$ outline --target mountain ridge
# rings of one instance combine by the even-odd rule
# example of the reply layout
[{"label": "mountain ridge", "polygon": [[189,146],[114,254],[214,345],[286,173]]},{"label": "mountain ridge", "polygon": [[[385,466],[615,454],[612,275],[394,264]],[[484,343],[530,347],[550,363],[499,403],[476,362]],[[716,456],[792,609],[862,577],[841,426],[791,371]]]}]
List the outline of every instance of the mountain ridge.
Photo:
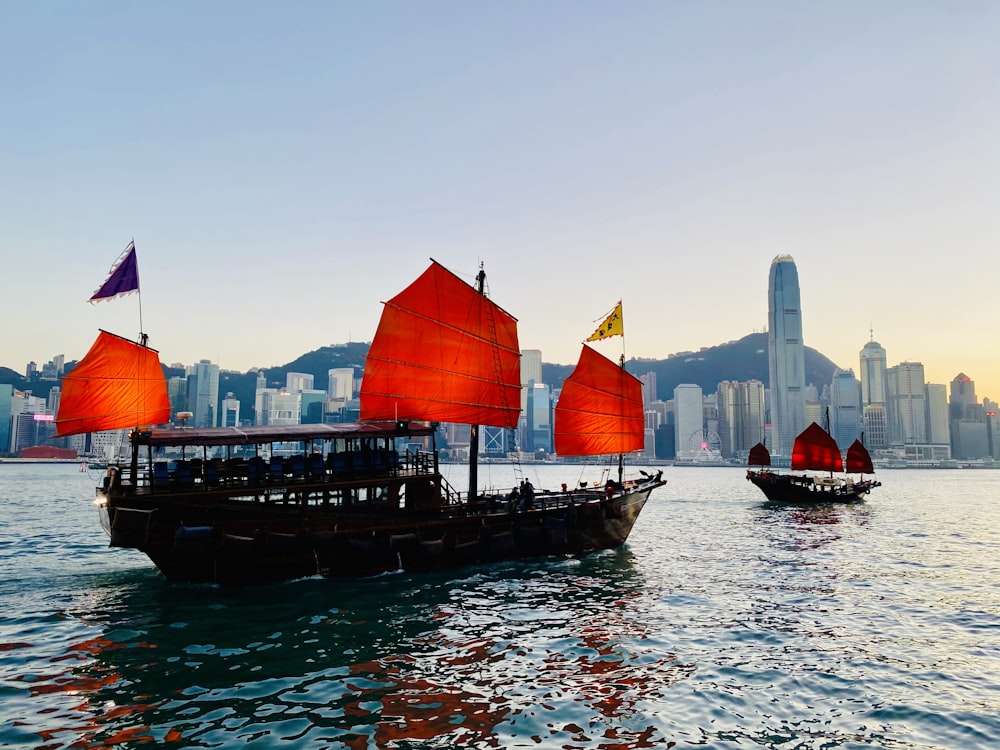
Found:
[{"label": "mountain ridge", "polygon": [[[636,377],[652,371],[656,377],[658,399],[669,400],[676,386],[683,383],[699,385],[705,393],[715,392],[719,383],[726,380],[737,381],[757,380],[768,384],[767,333],[751,333],[740,339],[690,352],[676,353],[664,359],[635,358],[625,361],[626,369]],[[321,347],[303,354],[284,365],[250,370],[246,372],[220,371],[219,384],[220,399],[232,392],[248,412],[253,409],[258,372],[263,372],[269,387],[284,387],[288,371],[313,374],[316,389],[323,390],[327,387],[328,369],[353,367],[359,379],[370,344],[359,341]],[[837,365],[819,351],[805,346],[806,383],[819,387],[831,383]],[[28,380],[8,368],[0,367],[0,383],[11,383],[16,390],[28,391],[37,396],[46,396],[57,381]],[[560,387],[576,364],[562,365],[542,362],[542,380],[554,390]],[[183,376],[183,369],[163,366],[166,377]],[[69,372],[77,362],[69,362],[66,367]]]}]

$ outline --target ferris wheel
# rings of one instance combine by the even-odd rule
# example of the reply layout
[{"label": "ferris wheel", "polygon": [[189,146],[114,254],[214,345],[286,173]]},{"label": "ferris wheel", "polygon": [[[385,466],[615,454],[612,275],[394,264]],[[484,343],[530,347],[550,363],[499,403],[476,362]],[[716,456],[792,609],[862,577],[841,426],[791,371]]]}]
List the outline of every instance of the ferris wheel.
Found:
[{"label": "ferris wheel", "polygon": [[719,435],[715,431],[707,429],[695,430],[689,437],[687,446],[689,454],[696,459],[717,459],[721,457],[721,440]]}]

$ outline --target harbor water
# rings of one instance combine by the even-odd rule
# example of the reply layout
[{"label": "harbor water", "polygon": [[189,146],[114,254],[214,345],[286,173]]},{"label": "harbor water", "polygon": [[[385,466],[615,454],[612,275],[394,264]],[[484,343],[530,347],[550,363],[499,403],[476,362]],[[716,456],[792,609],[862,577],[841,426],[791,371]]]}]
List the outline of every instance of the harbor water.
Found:
[{"label": "harbor water", "polygon": [[[739,468],[665,468],[669,484],[655,492],[621,550],[417,574],[398,573],[357,580],[308,579],[248,589],[171,584],[137,551],[109,549],[92,502],[97,478],[71,465],[0,465],[0,747],[41,748],[468,748],[990,748],[1000,747],[1000,470],[901,470],[880,472],[881,486],[865,503],[799,508],[766,503]],[[539,487],[590,480],[577,467],[548,465],[524,472]],[[515,480],[508,466],[480,466],[480,482],[508,488]],[[451,483],[464,481],[457,466]]]}]

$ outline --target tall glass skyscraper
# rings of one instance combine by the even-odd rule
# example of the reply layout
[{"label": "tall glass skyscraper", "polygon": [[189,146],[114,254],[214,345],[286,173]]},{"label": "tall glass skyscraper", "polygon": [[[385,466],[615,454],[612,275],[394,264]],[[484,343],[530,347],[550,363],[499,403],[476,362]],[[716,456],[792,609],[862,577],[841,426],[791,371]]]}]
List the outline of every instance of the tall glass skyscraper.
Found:
[{"label": "tall glass skyscraper", "polygon": [[875,449],[887,448],[889,444],[887,406],[887,375],[886,350],[873,339],[866,343],[860,353],[861,406],[866,445]]},{"label": "tall glass skyscraper", "polygon": [[799,283],[796,265],[791,255],[778,255],[771,263],[769,279],[768,304],[769,387],[771,402],[772,444],[769,450],[774,454],[790,457],[795,438],[805,427],[805,393],[804,350]]}]

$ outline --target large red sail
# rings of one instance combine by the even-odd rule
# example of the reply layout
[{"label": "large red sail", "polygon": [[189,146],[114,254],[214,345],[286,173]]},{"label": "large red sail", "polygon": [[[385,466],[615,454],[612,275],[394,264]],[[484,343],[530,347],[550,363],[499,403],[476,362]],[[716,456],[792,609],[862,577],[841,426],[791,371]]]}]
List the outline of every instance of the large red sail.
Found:
[{"label": "large red sail", "polygon": [[584,345],[576,368],[564,383],[556,405],[554,437],[556,454],[563,456],[611,455],[640,450],[644,447],[644,423],[640,381],[610,360]]},{"label": "large red sail", "polygon": [[435,261],[430,267],[409,286],[385,304],[375,337],[368,353],[359,397],[362,421],[408,419],[516,428],[520,410],[520,355],[515,318]]},{"label": "large red sail", "polygon": [[839,472],[843,471],[843,460],[839,448],[833,438],[821,427],[813,421],[794,441],[791,466],[792,470],[810,470]]},{"label": "large red sail", "polygon": [[874,467],[869,452],[861,442],[856,439],[848,449],[846,460],[846,472],[862,474],[866,473],[870,474],[874,473]]},{"label": "large red sail", "polygon": [[62,393],[55,423],[59,436],[160,424],[170,421],[170,409],[166,382],[160,363],[157,351],[102,330],[88,353],[62,381]]}]

